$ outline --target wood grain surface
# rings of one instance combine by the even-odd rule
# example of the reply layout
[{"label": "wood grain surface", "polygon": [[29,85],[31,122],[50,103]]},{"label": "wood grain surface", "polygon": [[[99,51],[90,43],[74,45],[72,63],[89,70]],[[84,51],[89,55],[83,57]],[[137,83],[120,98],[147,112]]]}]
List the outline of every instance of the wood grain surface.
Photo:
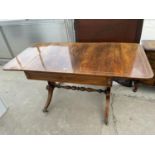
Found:
[{"label": "wood grain surface", "polygon": [[40,43],[26,49],[20,54],[4,66],[3,69],[7,70],[26,71],[38,73],[47,73],[52,75],[57,74],[61,74],[62,78],[66,75],[68,76],[72,76],[99,77],[111,77],[109,78],[118,77],[128,78],[143,79],[153,78],[153,73],[147,58],[143,49],[140,44],[132,43]]}]

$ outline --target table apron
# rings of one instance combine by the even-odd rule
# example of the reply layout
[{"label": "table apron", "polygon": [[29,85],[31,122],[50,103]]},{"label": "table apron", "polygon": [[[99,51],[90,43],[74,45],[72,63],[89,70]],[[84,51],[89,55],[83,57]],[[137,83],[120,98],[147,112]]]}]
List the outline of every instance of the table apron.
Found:
[{"label": "table apron", "polygon": [[98,85],[107,86],[111,86],[112,84],[112,78],[108,77],[95,76],[91,75],[92,76],[88,75],[83,75],[71,74],[57,73],[41,72],[25,71],[25,76],[26,74],[27,79],[39,80],[43,80],[55,82],[64,82],[69,83],[86,84]]}]

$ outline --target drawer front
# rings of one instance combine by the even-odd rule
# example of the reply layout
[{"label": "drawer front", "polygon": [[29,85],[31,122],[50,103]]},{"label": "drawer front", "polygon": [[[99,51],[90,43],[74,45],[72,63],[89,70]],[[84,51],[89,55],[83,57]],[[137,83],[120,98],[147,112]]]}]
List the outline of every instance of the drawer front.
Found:
[{"label": "drawer front", "polygon": [[69,83],[86,84],[98,85],[105,86],[111,86],[112,84],[111,80],[110,78],[102,77],[91,76],[83,75],[66,74],[58,73],[48,73],[38,72],[29,71],[25,72],[25,73],[28,79],[40,80],[44,80],[54,82],[64,82]]},{"label": "drawer front", "polygon": [[155,51],[146,51],[146,54],[149,60],[151,66],[154,72],[155,72]]}]

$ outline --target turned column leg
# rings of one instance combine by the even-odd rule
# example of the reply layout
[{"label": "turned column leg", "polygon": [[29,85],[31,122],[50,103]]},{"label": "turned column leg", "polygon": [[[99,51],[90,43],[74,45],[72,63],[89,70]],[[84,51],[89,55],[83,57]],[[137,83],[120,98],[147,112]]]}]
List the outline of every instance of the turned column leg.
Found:
[{"label": "turned column leg", "polygon": [[111,88],[109,86],[106,90],[105,95],[106,93],[106,103],[104,111],[104,122],[107,126],[108,122],[109,111],[110,103],[110,92]]},{"label": "turned column leg", "polygon": [[48,110],[47,110],[50,104],[52,98],[53,92],[55,85],[55,83],[53,82],[49,82],[48,80],[48,84],[46,88],[47,88],[48,92],[48,97],[45,105],[43,109],[43,112],[48,112]]},{"label": "turned column leg", "polygon": [[134,82],[133,87],[133,92],[137,92],[139,83],[138,81],[134,81],[133,84]]}]

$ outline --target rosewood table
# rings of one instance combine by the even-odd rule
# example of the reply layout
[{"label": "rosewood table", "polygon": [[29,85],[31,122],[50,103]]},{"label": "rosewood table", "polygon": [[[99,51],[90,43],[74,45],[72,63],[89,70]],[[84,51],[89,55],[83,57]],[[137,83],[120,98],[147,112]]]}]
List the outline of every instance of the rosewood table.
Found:
[{"label": "rosewood table", "polygon": [[[79,90],[83,91],[105,93],[106,97],[106,102],[104,110],[104,121],[106,125],[108,123],[108,119],[110,100],[110,91],[112,86],[112,82],[114,78],[123,78],[132,79],[136,81],[140,79],[148,79],[153,77],[153,73],[147,58],[143,49],[140,44],[132,43],[38,43],[33,46],[26,49],[3,67],[4,70],[17,71],[23,71],[28,79],[40,80],[44,80],[48,81],[47,90],[48,88],[48,96],[47,101],[44,107],[43,112],[47,112],[48,107],[51,101],[53,91],[55,87],[59,88],[63,88],[75,90]],[[81,87],[62,85],[62,83],[67,83],[88,84],[102,86],[106,86],[106,89],[97,89]]]}]

